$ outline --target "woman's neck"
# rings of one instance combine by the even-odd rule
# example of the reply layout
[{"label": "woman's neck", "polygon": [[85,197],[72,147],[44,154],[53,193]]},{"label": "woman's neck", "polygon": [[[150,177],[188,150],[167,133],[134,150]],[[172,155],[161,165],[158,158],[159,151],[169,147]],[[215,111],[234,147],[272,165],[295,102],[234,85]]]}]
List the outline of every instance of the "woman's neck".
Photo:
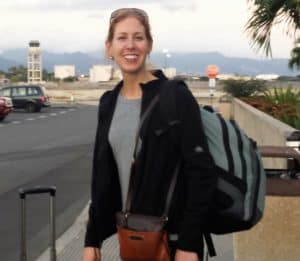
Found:
[{"label": "woman's neck", "polygon": [[123,84],[122,88],[120,92],[122,96],[128,99],[136,99],[141,98],[142,94],[142,91],[140,87],[140,83],[145,83],[155,79],[157,79],[152,73],[148,71],[145,71],[137,75],[135,74],[123,74]]}]

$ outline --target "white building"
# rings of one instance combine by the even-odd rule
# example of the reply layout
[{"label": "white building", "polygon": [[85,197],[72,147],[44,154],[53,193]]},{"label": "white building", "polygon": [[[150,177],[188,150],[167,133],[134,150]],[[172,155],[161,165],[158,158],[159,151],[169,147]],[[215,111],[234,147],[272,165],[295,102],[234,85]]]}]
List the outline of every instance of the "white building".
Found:
[{"label": "white building", "polygon": [[231,79],[236,80],[250,80],[253,78],[250,76],[245,76],[247,75],[244,76],[232,74],[220,74],[215,77],[219,80],[227,80]]},{"label": "white building", "polygon": [[0,73],[0,86],[3,85],[11,83],[10,82],[10,80],[6,78],[5,79],[5,75],[1,75]]},{"label": "white building", "polygon": [[38,40],[33,40],[29,42],[28,56],[27,65],[28,83],[38,83],[42,81],[42,52],[40,48],[40,44]]},{"label": "white building", "polygon": [[163,69],[163,73],[164,73],[166,77],[171,78],[173,78],[177,75],[176,68],[170,67],[166,68]]},{"label": "white building", "polygon": [[118,80],[122,80],[123,78],[123,77],[122,73],[120,69],[115,69],[113,70],[113,74],[112,78]]},{"label": "white building", "polygon": [[265,80],[275,80],[279,78],[279,75],[275,74],[259,74],[261,75],[257,75],[256,78],[256,79]]},{"label": "white building", "polygon": [[232,74],[218,74],[216,77],[217,79],[222,80],[235,79],[236,77],[236,75]]},{"label": "white building", "polygon": [[74,77],[76,75],[75,72],[75,65],[55,65],[54,68],[54,77],[59,79],[63,79],[69,77]]},{"label": "white building", "polygon": [[113,72],[113,67],[110,65],[94,65],[90,70],[90,74],[89,72],[90,78],[90,82],[96,82],[107,81],[111,80]]}]

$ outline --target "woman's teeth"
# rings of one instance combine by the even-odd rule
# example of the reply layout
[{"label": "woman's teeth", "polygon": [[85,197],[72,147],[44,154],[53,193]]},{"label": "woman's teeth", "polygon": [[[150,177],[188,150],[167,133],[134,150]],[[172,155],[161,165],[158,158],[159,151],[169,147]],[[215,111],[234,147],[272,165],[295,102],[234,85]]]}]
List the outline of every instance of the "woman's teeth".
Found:
[{"label": "woman's teeth", "polygon": [[125,57],[124,55],[125,59],[132,60],[137,58],[137,55],[125,55]]}]

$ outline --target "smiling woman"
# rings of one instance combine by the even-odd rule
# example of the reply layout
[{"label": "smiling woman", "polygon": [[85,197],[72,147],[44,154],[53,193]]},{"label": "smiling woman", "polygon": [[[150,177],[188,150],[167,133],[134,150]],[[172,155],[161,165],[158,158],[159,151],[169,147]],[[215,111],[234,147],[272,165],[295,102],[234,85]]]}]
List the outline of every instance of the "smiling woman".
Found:
[{"label": "smiling woman", "polygon": [[[203,129],[199,120],[198,104],[185,84],[168,81],[161,71],[149,71],[146,66],[147,57],[151,52],[153,43],[148,16],[145,11],[135,8],[122,8],[113,12],[110,18],[108,35],[105,43],[106,53],[119,67],[124,80],[117,84],[114,89],[103,94],[100,100],[97,131],[94,152],[91,199],[83,259],[85,261],[101,260],[100,249],[104,240],[117,232],[120,245],[120,255],[123,261],[133,260],[138,261],[146,260],[159,261],[195,261],[202,260],[203,250],[203,236],[204,222],[207,218],[208,205],[211,200],[215,178],[212,161],[204,136]],[[165,102],[162,93],[167,84],[172,84],[172,88],[176,95],[178,114],[175,121],[170,122],[160,114],[161,102]],[[180,137],[178,146],[171,141],[174,133]],[[201,147],[201,152],[195,148]]]}]

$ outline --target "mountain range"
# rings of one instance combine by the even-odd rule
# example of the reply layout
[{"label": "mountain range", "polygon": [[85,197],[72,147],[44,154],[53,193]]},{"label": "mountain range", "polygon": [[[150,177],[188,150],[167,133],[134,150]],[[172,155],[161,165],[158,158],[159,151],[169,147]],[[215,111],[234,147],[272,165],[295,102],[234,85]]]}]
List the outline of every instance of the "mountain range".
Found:
[{"label": "mountain range", "polygon": [[[177,68],[177,73],[184,73],[200,75],[205,75],[205,68],[210,64],[216,64],[220,69],[220,73],[225,74],[234,73],[232,74],[246,75],[269,74],[290,75],[288,76],[300,75],[299,71],[293,71],[288,68],[288,59],[264,59],[260,60],[256,59],[231,57],[227,57],[218,52],[210,52],[206,53],[196,52],[187,52],[185,53],[173,52],[170,58],[166,58],[165,54],[161,52],[151,52],[150,62],[156,67],[161,68],[165,66]],[[63,65],[70,64],[75,65],[77,74],[88,74],[90,68],[96,64],[111,64],[111,62],[104,58],[104,51],[102,50],[86,53],[82,52],[64,53],[57,53],[45,51],[43,50],[42,56],[43,66],[47,71],[53,72],[54,68],[54,65]],[[15,49],[5,50],[0,53],[0,70],[6,71],[10,67],[18,65],[22,65],[26,66],[27,62],[27,49]]]}]

